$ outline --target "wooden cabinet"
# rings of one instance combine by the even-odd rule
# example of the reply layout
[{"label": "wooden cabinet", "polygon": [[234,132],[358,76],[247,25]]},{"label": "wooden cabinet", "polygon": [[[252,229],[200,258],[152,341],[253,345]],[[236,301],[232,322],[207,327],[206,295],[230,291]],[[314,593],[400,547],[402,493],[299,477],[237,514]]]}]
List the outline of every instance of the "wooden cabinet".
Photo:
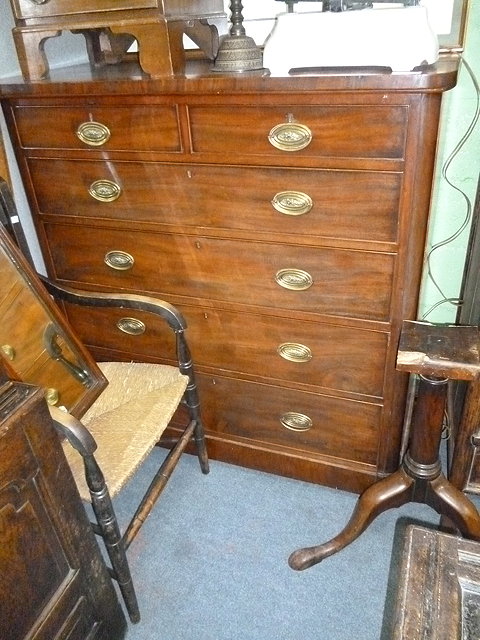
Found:
[{"label": "wooden cabinet", "polygon": [[109,575],[99,551],[60,443],[50,418],[42,390],[25,385],[6,382],[0,387],[0,563],[2,575],[0,637],[11,640],[119,640],[125,636],[126,622]]},{"label": "wooden cabinet", "polygon": [[[381,639],[388,640],[474,640],[480,637],[480,598],[479,594],[480,580],[480,544],[476,542],[415,525],[408,525],[401,543],[393,548],[389,593],[387,598]],[[396,557],[400,549],[401,557]]]},{"label": "wooden cabinet", "polygon": [[[43,83],[12,82],[0,88],[3,105],[50,275],[64,283],[100,290],[113,288],[158,295],[180,306],[187,318],[202,394],[211,456],[289,476],[359,491],[398,466],[407,377],[394,371],[400,323],[416,314],[442,93],[455,85],[457,61],[448,57],[421,73],[275,77],[255,73],[229,76],[209,73],[208,64],[192,60],[185,76],[152,80],[120,69],[94,72],[80,68]],[[117,329],[118,314],[67,310],[71,322],[99,358],[118,351],[124,358],[169,359],[172,355],[153,352],[154,336],[161,331],[150,318],[140,317],[148,329],[140,336],[127,336]]]},{"label": "wooden cabinet", "polygon": [[85,35],[89,60],[94,65],[117,63],[126,57],[130,47],[135,40],[138,46],[138,58],[143,70],[154,76],[162,76],[184,71],[185,63],[183,37],[185,33],[213,60],[218,50],[219,33],[226,32],[226,18],[222,0],[10,0],[15,22],[15,26],[12,32],[22,73],[25,79],[39,79],[49,75],[49,67],[45,52],[45,41],[67,30]]}]

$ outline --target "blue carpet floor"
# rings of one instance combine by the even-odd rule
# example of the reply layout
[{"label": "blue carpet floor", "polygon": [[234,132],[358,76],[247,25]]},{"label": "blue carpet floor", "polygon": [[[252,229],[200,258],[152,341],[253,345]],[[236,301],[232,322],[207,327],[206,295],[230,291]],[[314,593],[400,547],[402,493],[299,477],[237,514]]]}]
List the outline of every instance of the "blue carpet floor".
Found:
[{"label": "blue carpet floor", "polygon": [[[349,493],[212,461],[209,476],[201,475],[196,457],[185,455],[160,500],[128,552],[143,619],[138,625],[129,625],[128,640],[380,640],[396,521],[401,518],[437,524],[438,516],[426,506],[412,504],[380,515],[360,538],[340,553],[303,572],[295,572],[286,565],[289,553],[298,547],[321,543],[337,535],[349,518],[358,496]],[[120,522],[126,522],[137,496],[147,484],[154,465],[164,451],[156,450],[141,472],[117,498],[115,504]]]}]

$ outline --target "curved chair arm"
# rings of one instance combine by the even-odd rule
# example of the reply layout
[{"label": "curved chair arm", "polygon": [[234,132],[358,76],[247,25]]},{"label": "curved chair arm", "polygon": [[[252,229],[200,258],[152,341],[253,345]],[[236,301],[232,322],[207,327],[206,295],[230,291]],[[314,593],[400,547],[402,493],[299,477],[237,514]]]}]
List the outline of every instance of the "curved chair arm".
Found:
[{"label": "curved chair arm", "polygon": [[76,418],[70,414],[54,406],[49,406],[49,411],[55,427],[82,456],[82,457],[91,456],[97,448],[95,440],[86,427]]},{"label": "curved chair arm", "polygon": [[199,403],[192,359],[189,346],[185,337],[186,321],[182,314],[171,304],[160,299],[142,295],[118,293],[101,293],[75,289],[54,283],[47,278],[40,275],[42,281],[50,294],[55,298],[75,305],[109,308],[133,309],[152,313],[163,318],[174,332],[176,337],[176,350],[179,368],[181,373],[188,376],[189,382],[186,392],[186,401],[192,415],[196,420],[200,421],[198,410]]},{"label": "curved chair arm", "polygon": [[164,318],[171,328],[176,332],[183,332],[187,326],[185,319],[178,309],[169,303],[160,299],[142,295],[121,293],[101,293],[75,289],[54,283],[44,276],[40,275],[40,278],[47,289],[54,298],[59,299],[72,304],[83,306],[125,308],[138,310],[153,313]]}]

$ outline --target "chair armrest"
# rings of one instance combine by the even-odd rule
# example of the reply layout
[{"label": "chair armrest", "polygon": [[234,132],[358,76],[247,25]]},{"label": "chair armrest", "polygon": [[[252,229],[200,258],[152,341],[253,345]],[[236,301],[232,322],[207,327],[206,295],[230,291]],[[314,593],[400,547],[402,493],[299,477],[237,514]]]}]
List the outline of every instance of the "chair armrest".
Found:
[{"label": "chair armrest", "polygon": [[160,299],[142,295],[119,293],[101,293],[75,289],[54,283],[47,278],[39,275],[49,293],[55,298],[75,305],[108,308],[133,309],[151,313],[163,318],[175,333],[177,358],[180,371],[191,379],[187,393],[191,395],[190,405],[195,407],[198,403],[194,379],[193,364],[189,347],[185,335],[185,330],[187,326],[186,320],[178,309],[169,303]]},{"label": "chair armrest", "polygon": [[83,457],[92,455],[97,448],[95,440],[86,427],[76,418],[70,414],[54,406],[49,406],[49,411],[55,427],[59,433],[63,435],[68,441]]},{"label": "chair armrest", "polygon": [[178,309],[169,303],[158,298],[134,294],[116,293],[101,293],[75,289],[54,283],[46,277],[40,275],[41,280],[49,292],[54,298],[62,300],[69,303],[81,306],[90,306],[94,307],[132,309],[149,312],[162,317],[175,332],[183,332],[187,326],[185,319]]}]

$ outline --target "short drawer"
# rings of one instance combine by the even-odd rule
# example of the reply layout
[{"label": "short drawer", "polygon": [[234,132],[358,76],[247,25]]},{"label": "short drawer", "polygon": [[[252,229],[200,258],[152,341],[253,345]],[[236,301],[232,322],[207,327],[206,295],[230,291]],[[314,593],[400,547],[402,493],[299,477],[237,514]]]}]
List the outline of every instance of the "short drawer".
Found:
[{"label": "short drawer", "polygon": [[233,105],[229,107],[191,106],[189,112],[193,151],[197,153],[264,155],[280,158],[290,154],[311,157],[385,158],[399,159],[404,157],[408,108],[404,106],[341,105],[335,106],[302,106],[250,107]]},{"label": "short drawer", "polygon": [[[119,162],[111,163],[64,160],[31,159],[29,163],[39,211],[48,214],[146,222],[185,227],[240,230],[255,233],[260,231],[310,237],[314,236],[394,242],[397,236],[399,203],[402,175],[398,173],[359,171],[251,168],[153,163]],[[99,203],[91,189],[109,181],[117,197]]]},{"label": "short drawer", "polygon": [[112,11],[123,9],[133,9],[156,8],[158,4],[157,0],[50,0],[42,2],[34,2],[31,0],[12,0],[15,16],[22,19],[28,18],[43,17],[66,16],[70,15],[83,14],[91,12]]},{"label": "short drawer", "polygon": [[182,151],[177,109],[175,105],[160,105],[138,104],[121,107],[112,107],[100,104],[71,106],[58,106],[46,104],[43,106],[22,106],[14,109],[16,124],[21,144],[25,148],[78,149],[132,151],[142,151],[146,150],[177,153]]},{"label": "short drawer", "polygon": [[387,321],[389,314],[395,256],[389,253],[332,249],[220,239],[207,237],[122,231],[95,227],[46,224],[45,229],[54,260],[56,277],[64,281],[104,286],[142,292],[148,291],[171,296],[180,296],[247,305]]},{"label": "short drawer", "polygon": [[[206,308],[181,306],[188,323],[188,337],[196,365],[236,374],[256,376],[271,380],[307,385],[378,397],[383,395],[384,364],[386,357],[388,334],[382,332],[342,327],[332,324],[285,319],[246,313],[236,313]],[[170,333],[164,322],[147,313],[128,312],[114,309],[80,309],[70,306],[68,312],[70,322],[84,342],[94,346],[127,352],[137,359],[154,355],[166,357],[173,362],[175,355],[173,346],[168,347]],[[143,325],[141,334],[133,335],[122,329],[125,318],[135,319],[135,328]],[[165,345],[165,352],[159,353],[159,345]]]},{"label": "short drawer", "polygon": [[213,377],[199,375],[199,383],[202,405],[202,414],[207,432],[215,435],[240,437],[271,445],[278,445],[304,452],[323,455],[354,462],[376,465],[380,424],[382,416],[382,405],[340,399],[326,395],[291,390],[268,385],[229,379],[217,376]]}]

